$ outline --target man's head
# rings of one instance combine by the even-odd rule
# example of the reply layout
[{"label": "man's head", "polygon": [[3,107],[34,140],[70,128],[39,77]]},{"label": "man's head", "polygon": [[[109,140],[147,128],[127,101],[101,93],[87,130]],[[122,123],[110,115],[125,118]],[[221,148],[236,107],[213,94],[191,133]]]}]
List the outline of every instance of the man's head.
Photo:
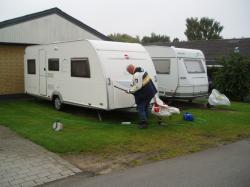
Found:
[{"label": "man's head", "polygon": [[127,72],[131,74],[135,74],[134,73],[136,67],[132,64],[129,64],[127,67]]}]

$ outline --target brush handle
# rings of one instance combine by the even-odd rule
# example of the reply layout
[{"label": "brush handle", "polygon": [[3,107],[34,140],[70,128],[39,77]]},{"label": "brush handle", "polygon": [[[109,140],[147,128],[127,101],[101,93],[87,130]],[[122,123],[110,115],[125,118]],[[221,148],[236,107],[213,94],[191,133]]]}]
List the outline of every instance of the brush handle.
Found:
[{"label": "brush handle", "polygon": [[123,91],[127,92],[128,91],[124,89],[116,86],[114,86],[114,87]]}]

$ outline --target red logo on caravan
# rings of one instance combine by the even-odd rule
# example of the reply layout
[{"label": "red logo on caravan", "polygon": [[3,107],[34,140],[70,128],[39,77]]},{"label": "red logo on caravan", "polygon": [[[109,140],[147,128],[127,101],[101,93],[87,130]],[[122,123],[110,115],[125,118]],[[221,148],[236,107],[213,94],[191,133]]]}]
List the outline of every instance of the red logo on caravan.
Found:
[{"label": "red logo on caravan", "polygon": [[125,59],[129,59],[129,56],[126,54],[124,55]]}]

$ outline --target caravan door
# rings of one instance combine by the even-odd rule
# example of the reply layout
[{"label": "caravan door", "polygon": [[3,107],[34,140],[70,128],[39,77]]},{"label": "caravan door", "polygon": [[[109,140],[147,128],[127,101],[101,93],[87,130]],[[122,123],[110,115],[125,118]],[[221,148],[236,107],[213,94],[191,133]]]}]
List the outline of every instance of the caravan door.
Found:
[{"label": "caravan door", "polygon": [[42,95],[47,95],[47,75],[46,71],[47,73],[46,66],[46,54],[45,50],[41,49],[40,51],[39,49],[39,94]]}]

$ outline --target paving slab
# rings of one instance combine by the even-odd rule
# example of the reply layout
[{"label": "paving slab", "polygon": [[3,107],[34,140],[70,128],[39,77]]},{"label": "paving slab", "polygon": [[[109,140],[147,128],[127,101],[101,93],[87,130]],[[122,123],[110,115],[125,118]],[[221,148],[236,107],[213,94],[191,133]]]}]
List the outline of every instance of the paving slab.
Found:
[{"label": "paving slab", "polygon": [[49,182],[68,177],[80,172],[82,171],[57,155],[30,141],[19,136],[7,128],[0,125],[0,187],[12,187],[16,186],[23,187],[30,187],[40,185]]}]

